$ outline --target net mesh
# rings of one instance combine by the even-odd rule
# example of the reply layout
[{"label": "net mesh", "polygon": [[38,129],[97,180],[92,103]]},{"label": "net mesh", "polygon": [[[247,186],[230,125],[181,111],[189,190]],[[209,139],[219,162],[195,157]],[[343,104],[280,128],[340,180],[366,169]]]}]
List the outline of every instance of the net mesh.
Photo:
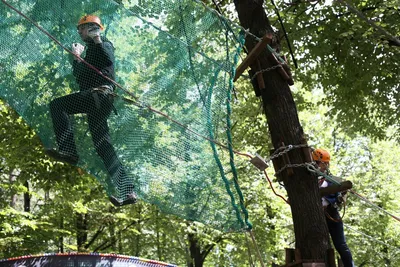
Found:
[{"label": "net mesh", "polygon": [[[124,6],[114,1],[38,0],[34,1],[6,1],[31,19],[30,21],[11,9],[3,1],[0,6],[0,97],[16,110],[37,133],[46,149],[61,154],[99,179],[109,195],[120,201],[126,201],[133,190],[144,201],[158,205],[162,211],[180,216],[188,220],[199,221],[225,231],[246,228],[245,212],[238,207],[241,195],[235,186],[235,170],[228,150],[215,144],[214,139],[227,146],[229,138],[229,103],[235,64],[240,50],[238,45],[243,39],[239,29],[196,1],[136,1]],[[73,60],[73,56],[65,50],[75,43],[85,45],[77,32],[77,22],[84,14],[94,14],[100,17],[105,28],[102,34],[102,44],[88,43],[81,57],[86,61]],[[114,80],[121,86],[114,86],[105,76]],[[40,28],[49,33],[56,41],[52,40]]]}]

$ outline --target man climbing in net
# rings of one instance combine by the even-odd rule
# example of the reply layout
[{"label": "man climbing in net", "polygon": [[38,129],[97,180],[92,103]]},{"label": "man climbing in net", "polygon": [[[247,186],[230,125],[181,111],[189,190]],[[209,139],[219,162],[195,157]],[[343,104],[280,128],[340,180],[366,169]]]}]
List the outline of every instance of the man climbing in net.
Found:
[{"label": "man climbing in net", "polygon": [[[86,15],[81,18],[77,25],[78,32],[82,40],[86,45],[86,54],[82,61],[80,57],[85,49],[83,45],[76,43],[72,44],[72,52],[75,54],[73,62],[73,74],[79,87],[80,91],[72,94],[57,98],[51,101],[50,106],[50,110],[57,142],[59,150],[53,149],[46,150],[46,153],[57,160],[74,165],[78,163],[79,159],[74,138],[72,126],[68,116],[81,113],[87,114],[88,125],[96,151],[103,161],[110,177],[108,182],[112,184],[125,184],[128,178],[124,168],[118,158],[111,142],[107,120],[114,109],[113,102],[113,95],[115,75],[114,64],[115,61],[113,44],[107,39],[101,35],[101,31],[105,28],[102,25],[99,17],[92,15]],[[110,200],[115,206],[119,206],[136,203],[137,199],[133,184],[129,182],[126,198],[120,199],[114,196],[110,196]],[[100,75],[97,71],[101,71]],[[91,68],[92,65],[95,69]]]},{"label": "man climbing in net", "polygon": [[[334,245],[340,256],[343,263],[344,267],[354,267],[354,265],[351,252],[347,244],[345,239],[343,223],[339,213],[338,208],[341,204],[341,194],[335,193],[323,197],[322,202],[325,213],[326,220],[330,235],[332,239]],[[312,157],[321,172],[330,175],[329,168],[330,158],[330,154],[326,150],[318,148],[312,151]],[[319,188],[325,188],[331,186],[332,182],[328,181],[322,176],[318,177],[319,183]]]}]

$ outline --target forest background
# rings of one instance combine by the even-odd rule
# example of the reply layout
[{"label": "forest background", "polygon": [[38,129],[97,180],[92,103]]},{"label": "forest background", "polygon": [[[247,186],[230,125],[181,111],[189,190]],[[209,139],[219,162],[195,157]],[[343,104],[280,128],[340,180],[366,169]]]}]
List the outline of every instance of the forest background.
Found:
[{"label": "forest background", "polygon": [[[400,168],[399,123],[400,119],[399,58],[399,46],[370,23],[382,27],[394,36],[400,36],[399,5],[393,1],[354,1],[353,5],[372,20],[368,23],[338,2],[330,3],[299,1],[295,3],[276,2],[293,48],[298,68],[295,70],[286,42],[282,41],[283,53],[288,55],[296,83],[292,88],[302,125],[312,147],[323,147],[330,151],[332,156],[331,173],[353,182],[355,190],[383,209],[395,214],[399,212],[400,183],[397,178]],[[0,170],[0,258],[48,252],[87,251],[110,252],[170,262],[183,266],[192,266],[196,253],[204,258],[204,266],[249,266],[256,261],[256,249],[245,233],[223,233],[199,223],[185,221],[177,217],[161,213],[155,206],[142,202],[135,205],[116,209],[110,204],[104,191],[95,178],[75,167],[53,161],[44,155],[41,143],[36,135],[6,103],[0,101]],[[265,263],[282,263],[284,259],[284,248],[293,246],[294,240],[290,210],[285,202],[274,195],[263,175],[248,163],[240,162],[238,166],[240,181],[259,249]],[[400,266],[400,223],[350,194],[344,216],[346,236],[357,266]],[[242,78],[236,82],[232,119],[233,146],[239,151],[256,152],[267,157],[270,148],[269,135],[261,105],[248,79]],[[221,1],[218,6],[224,15],[235,21],[236,15],[232,3]],[[265,2],[265,9],[272,23],[283,32],[276,15],[275,8],[270,2]],[[273,185],[278,192],[285,196],[285,190],[274,180]],[[272,179],[275,172],[271,167],[267,171]],[[212,9],[217,7],[211,2],[206,2]]]}]

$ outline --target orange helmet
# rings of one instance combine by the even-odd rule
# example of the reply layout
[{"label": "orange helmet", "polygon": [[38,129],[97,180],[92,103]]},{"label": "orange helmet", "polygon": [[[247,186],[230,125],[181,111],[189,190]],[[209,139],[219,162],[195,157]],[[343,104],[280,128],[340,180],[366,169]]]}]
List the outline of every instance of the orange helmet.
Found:
[{"label": "orange helmet", "polygon": [[100,18],[94,15],[86,15],[82,17],[81,17],[78,22],[77,27],[79,27],[81,25],[88,23],[93,23],[97,24],[100,28],[102,30],[104,29],[103,24],[102,26]]},{"label": "orange helmet", "polygon": [[312,151],[312,157],[314,161],[320,161],[325,163],[329,163],[330,161],[330,155],[328,151],[319,148]]}]

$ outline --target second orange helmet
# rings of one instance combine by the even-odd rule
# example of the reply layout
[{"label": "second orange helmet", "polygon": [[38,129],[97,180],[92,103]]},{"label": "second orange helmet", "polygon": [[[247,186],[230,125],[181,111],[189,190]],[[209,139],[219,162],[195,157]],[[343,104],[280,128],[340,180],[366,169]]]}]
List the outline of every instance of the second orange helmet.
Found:
[{"label": "second orange helmet", "polygon": [[319,148],[320,149],[315,149],[312,153],[312,157],[314,161],[319,161],[327,163],[331,162],[330,161],[330,156],[329,152],[323,149]]}]

